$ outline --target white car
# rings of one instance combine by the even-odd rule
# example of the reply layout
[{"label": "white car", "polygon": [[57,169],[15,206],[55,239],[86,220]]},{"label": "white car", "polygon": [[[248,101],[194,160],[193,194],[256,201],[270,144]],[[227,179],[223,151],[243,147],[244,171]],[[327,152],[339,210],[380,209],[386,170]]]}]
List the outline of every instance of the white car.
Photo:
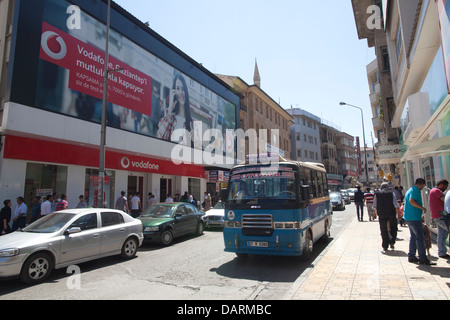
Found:
[{"label": "white car", "polygon": [[119,210],[87,208],[58,211],[48,215],[31,224],[22,230],[0,237],[0,278],[20,277],[23,282],[30,284],[35,284],[45,281],[53,269],[61,268],[112,255],[121,254],[124,259],[130,259],[134,257],[143,240],[142,222]]},{"label": "white car", "polygon": [[205,212],[205,215],[202,217],[206,228],[215,227],[220,227],[220,228],[224,227],[225,222],[224,218],[225,212],[225,207],[224,203],[220,202],[218,202],[213,208]]}]

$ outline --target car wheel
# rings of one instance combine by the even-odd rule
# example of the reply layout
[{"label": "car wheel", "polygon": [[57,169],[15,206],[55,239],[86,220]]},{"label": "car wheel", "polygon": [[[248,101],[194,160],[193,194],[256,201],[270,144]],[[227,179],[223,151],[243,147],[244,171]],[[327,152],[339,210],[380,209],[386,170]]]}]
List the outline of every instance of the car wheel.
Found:
[{"label": "car wheel", "polygon": [[163,246],[168,246],[172,244],[173,240],[173,234],[171,230],[167,229],[166,230],[165,229],[161,235],[160,241]]},{"label": "car wheel", "polygon": [[42,282],[46,280],[51,273],[53,269],[53,261],[50,255],[46,253],[42,252],[43,253],[37,253],[29,257],[25,262],[23,266],[21,271],[20,276],[21,281],[25,283],[34,285]]},{"label": "car wheel", "polygon": [[121,257],[127,260],[134,258],[137,252],[139,244],[135,237],[129,237],[124,243],[121,250]]},{"label": "car wheel", "polygon": [[204,230],[204,225],[202,221],[200,221],[197,226],[196,233],[199,236],[203,234]]}]

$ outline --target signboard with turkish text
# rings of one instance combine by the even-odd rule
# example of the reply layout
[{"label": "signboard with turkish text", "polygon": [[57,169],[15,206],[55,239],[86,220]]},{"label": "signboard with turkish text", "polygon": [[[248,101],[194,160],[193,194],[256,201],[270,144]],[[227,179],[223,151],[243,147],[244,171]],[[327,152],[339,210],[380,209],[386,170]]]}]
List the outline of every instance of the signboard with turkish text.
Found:
[{"label": "signboard with turkish text", "polygon": [[[40,54],[40,58],[60,66],[70,71],[68,84],[70,89],[81,92],[99,99],[103,99],[103,93],[105,53],[91,45],[77,39],[43,21]],[[152,78],[111,56],[109,56],[108,70],[123,69],[116,72],[110,72],[108,76],[108,101],[146,115],[151,115]]]}]

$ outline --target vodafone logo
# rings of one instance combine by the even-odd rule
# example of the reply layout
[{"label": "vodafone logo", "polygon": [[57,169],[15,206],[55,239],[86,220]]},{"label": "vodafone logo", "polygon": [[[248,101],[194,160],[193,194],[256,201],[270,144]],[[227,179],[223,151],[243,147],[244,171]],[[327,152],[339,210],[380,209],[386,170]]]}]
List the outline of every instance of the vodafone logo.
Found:
[{"label": "vodafone logo", "polygon": [[159,171],[160,169],[158,164],[150,163],[152,162],[141,160],[143,161],[130,161],[130,160],[127,156],[123,156],[120,161],[120,162],[122,168],[127,169],[131,166],[132,169],[144,169],[146,172],[147,170],[154,171]]},{"label": "vodafone logo", "polygon": [[123,158],[122,156],[121,162],[121,166],[126,169],[130,166],[130,161],[128,157],[124,156]]},{"label": "vodafone logo", "polygon": [[67,47],[63,39],[60,35],[55,32],[51,31],[47,31],[42,34],[41,42],[41,46],[44,52],[51,58],[57,60],[61,60],[66,57],[67,51]]}]

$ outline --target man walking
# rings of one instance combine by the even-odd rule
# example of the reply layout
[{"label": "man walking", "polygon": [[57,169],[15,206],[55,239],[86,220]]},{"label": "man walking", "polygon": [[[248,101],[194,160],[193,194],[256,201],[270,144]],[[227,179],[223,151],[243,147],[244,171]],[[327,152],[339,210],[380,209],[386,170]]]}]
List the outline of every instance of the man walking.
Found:
[{"label": "man walking", "polygon": [[450,257],[447,253],[446,241],[449,235],[448,230],[449,225],[448,220],[442,219],[441,213],[444,209],[444,203],[445,197],[444,192],[447,190],[449,183],[447,180],[443,179],[438,181],[436,187],[432,188],[429,193],[429,201],[431,218],[433,219],[436,224],[438,228],[437,242],[438,248],[438,256],[441,258],[450,258]]},{"label": "man walking", "polygon": [[363,221],[363,215],[364,209],[363,211],[364,205],[364,193],[360,190],[361,188],[360,186],[356,186],[357,190],[354,195],[354,201],[357,211],[358,220],[361,221]]},{"label": "man walking", "polygon": [[375,193],[373,201],[373,208],[376,209],[379,220],[380,230],[382,238],[382,249],[387,252],[388,246],[392,249],[394,249],[398,229],[397,226],[397,216],[399,212],[399,206],[393,193],[394,192],[389,191],[389,184],[384,181],[381,185],[381,190]]},{"label": "man walking", "polygon": [[[422,178],[418,178],[413,186],[406,192],[404,200],[404,218],[406,221],[410,231],[410,241],[409,246],[408,261],[413,263],[418,262],[421,264],[430,265],[434,265],[435,263],[430,262],[427,258],[426,254],[422,221],[422,214],[426,212],[426,208],[423,205],[421,191],[425,186],[425,180]],[[416,257],[416,251],[418,252],[419,258]]]}]

